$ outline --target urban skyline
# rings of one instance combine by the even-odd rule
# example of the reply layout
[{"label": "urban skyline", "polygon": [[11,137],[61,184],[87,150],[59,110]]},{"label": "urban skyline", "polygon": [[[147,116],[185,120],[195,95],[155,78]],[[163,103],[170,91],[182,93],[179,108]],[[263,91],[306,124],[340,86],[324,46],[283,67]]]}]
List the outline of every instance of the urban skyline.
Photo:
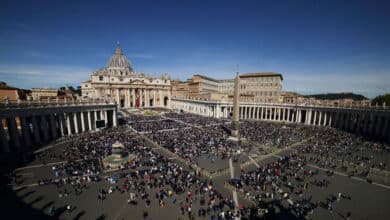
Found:
[{"label": "urban skyline", "polygon": [[[282,73],[284,77],[283,91],[293,91],[305,94],[332,92],[352,92],[362,94],[370,98],[389,92],[389,44],[390,34],[386,27],[390,19],[386,12],[390,5],[384,1],[369,2],[357,1],[353,3],[334,1],[287,1],[274,3],[247,1],[240,3],[224,1],[202,2],[177,2],[171,1],[162,3],[150,2],[120,2],[108,5],[100,3],[76,3],[68,2],[60,4],[43,1],[23,3],[23,7],[18,6],[19,2],[6,2],[1,9],[0,34],[0,78],[10,85],[28,89],[34,87],[58,87],[67,84],[76,86],[87,80],[93,70],[106,65],[107,59],[112,53],[117,40],[134,66],[135,70],[157,75],[168,72],[172,79],[185,80],[195,74],[203,74],[217,79],[232,78],[238,70],[241,73],[270,71]],[[40,8],[48,9],[40,13]]]}]

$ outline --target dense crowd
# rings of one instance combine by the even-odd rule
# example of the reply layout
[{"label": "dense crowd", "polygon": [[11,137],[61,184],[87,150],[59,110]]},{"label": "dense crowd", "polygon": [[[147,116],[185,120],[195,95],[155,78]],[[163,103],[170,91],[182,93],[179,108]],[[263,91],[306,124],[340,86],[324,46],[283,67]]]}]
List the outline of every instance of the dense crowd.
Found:
[{"label": "dense crowd", "polygon": [[[239,124],[239,131],[241,136],[250,140],[261,144],[267,147],[278,147],[280,148],[288,146],[294,143],[299,142],[310,136],[311,129],[307,127],[299,125],[291,124],[274,123],[258,121],[244,121]],[[227,126],[231,128],[231,124]]]},{"label": "dense crowd", "polygon": [[[45,164],[48,157],[57,158],[66,161],[51,167],[55,178],[39,180],[39,185],[56,184],[59,198],[72,194],[79,195],[88,189],[87,185],[92,182],[103,181],[107,184],[97,192],[97,199],[102,202],[113,193],[120,193],[126,195],[128,204],[144,208],[144,218],[148,216],[148,208],[152,205],[164,208],[167,203],[175,204],[179,216],[190,219],[199,218],[224,219],[252,219],[274,215],[275,207],[282,207],[297,217],[309,216],[317,207],[322,207],[332,212],[338,201],[352,198],[344,192],[336,192],[325,199],[314,199],[307,189],[313,187],[321,189],[331,184],[331,179],[319,174],[318,169],[309,168],[308,164],[332,170],[340,170],[352,175],[368,178],[371,169],[388,170],[389,145],[367,141],[354,135],[326,127],[306,126],[278,123],[245,121],[240,124],[240,135],[256,143],[270,147],[282,148],[300,142],[288,155],[251,170],[241,170],[241,176],[227,181],[228,186],[235,188],[254,205],[247,207],[241,206],[238,210],[229,195],[225,195],[216,190],[212,181],[202,177],[198,171],[187,169],[176,163],[174,158],[167,158],[152,149],[149,143],[139,134],[130,131],[127,126],[109,129],[93,133],[83,133],[69,138],[66,142],[66,148],[58,152],[51,150],[44,151],[36,157]],[[160,116],[150,116],[132,115],[127,119],[131,127],[138,131],[146,132],[148,138],[192,164],[199,165],[198,157],[205,157],[213,161],[216,157],[223,161],[240,151],[248,153],[254,148],[245,142],[229,140],[229,133],[225,128],[230,128],[231,124],[214,125],[225,121],[188,114],[166,113],[165,116],[175,120],[166,119]],[[121,169],[108,176],[103,175],[105,170],[101,159],[111,154],[112,146],[116,141],[121,142],[128,153],[135,155],[134,160],[120,165]],[[352,214],[346,209],[343,215],[347,218]],[[202,127],[189,127],[186,123],[204,126]],[[334,171],[327,171],[327,175],[332,176]],[[186,122],[180,124],[177,120]],[[72,210],[71,204],[68,210]]]},{"label": "dense crowd", "polygon": [[371,169],[373,168],[381,170],[388,170],[388,164],[390,153],[390,146],[383,143],[376,143],[367,141],[355,135],[348,133],[339,131],[332,128],[323,128],[315,130],[317,131],[312,133],[312,137],[308,141],[297,148],[299,153],[304,153],[307,157],[309,162],[313,163],[321,167],[324,167],[332,169],[338,169],[347,172],[351,175],[356,175],[364,177],[367,177]]},{"label": "dense crowd", "polygon": [[[334,208],[336,199],[332,199],[336,196],[351,199],[350,196],[338,191],[337,195],[331,195],[323,201],[319,200],[314,200],[311,194],[307,192],[307,188],[312,187],[321,188],[328,187],[329,182],[327,178],[322,177],[318,175],[318,170],[314,169],[309,169],[306,165],[305,157],[299,156],[296,154],[290,154],[256,169],[248,172],[242,171],[242,175],[237,179],[232,179],[227,182],[239,190],[244,196],[255,204],[261,210],[260,214],[264,216],[271,215],[274,213],[276,207],[282,207],[287,210],[296,217],[303,218],[312,213],[319,206],[323,207],[331,212]],[[345,217],[350,214],[345,213]]]},{"label": "dense crowd", "polygon": [[168,119],[164,120],[163,120],[144,122],[134,123],[130,124],[130,126],[139,132],[155,132],[163,130],[177,129],[181,128],[188,127],[188,125],[172,120]]},{"label": "dense crowd", "polygon": [[241,142],[235,142],[228,139],[229,136],[227,132],[219,126],[210,126],[212,127],[194,128],[182,130],[148,134],[148,137],[156,143],[168,149],[183,158],[193,163],[197,164],[197,158],[201,156],[215,156],[224,159],[233,156],[239,150],[249,150],[250,147]]},{"label": "dense crowd", "polygon": [[127,116],[126,117],[126,118],[129,124],[131,124],[141,122],[155,121],[162,120],[163,118],[157,115],[143,116],[145,115],[137,114],[131,114]]},{"label": "dense crowd", "polygon": [[179,120],[183,122],[197,126],[208,126],[212,125],[228,123],[230,120],[225,119],[221,119],[210,117],[206,117],[198,115],[186,113],[166,113],[165,115],[166,117]]},{"label": "dense crowd", "polygon": [[[80,135],[69,143],[63,153],[67,161],[63,164],[53,166],[52,170],[57,178],[39,181],[40,185],[57,184],[58,197],[62,198],[72,195],[78,196],[88,189],[88,183],[104,181],[110,186],[100,188],[97,193],[97,199],[103,203],[108,196],[113,193],[119,193],[127,196],[129,205],[136,205],[145,210],[144,217],[148,216],[148,208],[152,205],[164,208],[168,202],[177,206],[178,215],[191,219],[200,218],[221,219],[237,219],[241,216],[244,219],[256,212],[248,208],[243,207],[236,211],[236,205],[230,197],[219,192],[213,188],[213,182],[209,180],[200,178],[199,173],[185,169],[172,160],[152,151],[148,144],[140,136],[121,127],[121,128],[105,130],[100,132]],[[122,164],[121,169],[111,175],[103,176],[103,168],[100,159],[110,154],[112,144],[117,141],[121,142],[129,153],[136,155],[135,160]],[[70,213],[75,207],[70,204],[66,206]],[[56,208],[51,206],[50,213],[56,213]]]}]

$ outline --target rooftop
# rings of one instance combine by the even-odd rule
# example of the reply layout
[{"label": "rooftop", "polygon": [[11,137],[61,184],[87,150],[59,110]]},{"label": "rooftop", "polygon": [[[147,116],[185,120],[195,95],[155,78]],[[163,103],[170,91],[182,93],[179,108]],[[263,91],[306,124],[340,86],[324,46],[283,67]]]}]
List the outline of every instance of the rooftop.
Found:
[{"label": "rooftop", "polygon": [[240,77],[241,78],[258,77],[268,77],[279,76],[283,81],[283,77],[282,74],[278,73],[270,72],[259,72],[257,73],[251,73],[241,74]]}]

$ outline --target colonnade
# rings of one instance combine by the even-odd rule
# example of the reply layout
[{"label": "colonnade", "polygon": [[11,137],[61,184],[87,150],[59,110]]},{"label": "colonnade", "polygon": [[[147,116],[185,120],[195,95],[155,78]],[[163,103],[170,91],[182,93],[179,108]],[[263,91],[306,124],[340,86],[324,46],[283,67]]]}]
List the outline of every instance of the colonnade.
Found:
[{"label": "colonnade", "polygon": [[[98,129],[97,124],[101,125],[101,127],[117,127],[117,114],[115,105],[109,104],[110,105],[90,106],[48,107],[34,108],[4,109],[0,110],[0,142],[1,146],[0,150],[2,153],[19,152],[30,149],[35,146],[55,140],[62,137]],[[100,120],[100,124],[95,122]]]},{"label": "colonnade", "polygon": [[[257,103],[240,103],[239,116],[240,120],[254,120],[273,121],[303,124],[317,126],[327,126],[336,128],[350,132],[380,139],[390,141],[390,111],[377,109],[359,109],[336,107],[310,106],[283,104]],[[193,100],[172,99],[172,107],[177,110],[181,110],[192,113],[219,118],[230,118],[233,112],[233,107],[232,103],[226,102],[218,102]]]},{"label": "colonnade", "polygon": [[171,94],[169,88],[165,89],[160,89],[152,87],[138,87],[136,88],[102,88],[98,89],[100,94],[97,94],[98,97],[103,97],[107,95],[114,97],[118,107],[127,107],[131,108],[148,107],[165,107],[170,108]]}]

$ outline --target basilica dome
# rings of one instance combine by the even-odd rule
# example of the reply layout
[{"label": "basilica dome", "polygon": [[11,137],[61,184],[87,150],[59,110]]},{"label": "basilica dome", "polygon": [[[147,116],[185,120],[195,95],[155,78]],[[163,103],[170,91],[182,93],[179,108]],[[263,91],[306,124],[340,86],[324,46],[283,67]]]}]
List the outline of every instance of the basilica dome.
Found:
[{"label": "basilica dome", "polygon": [[118,45],[115,51],[115,53],[109,60],[108,64],[108,68],[117,68],[132,69],[129,61],[125,55],[124,55],[122,50]]}]

